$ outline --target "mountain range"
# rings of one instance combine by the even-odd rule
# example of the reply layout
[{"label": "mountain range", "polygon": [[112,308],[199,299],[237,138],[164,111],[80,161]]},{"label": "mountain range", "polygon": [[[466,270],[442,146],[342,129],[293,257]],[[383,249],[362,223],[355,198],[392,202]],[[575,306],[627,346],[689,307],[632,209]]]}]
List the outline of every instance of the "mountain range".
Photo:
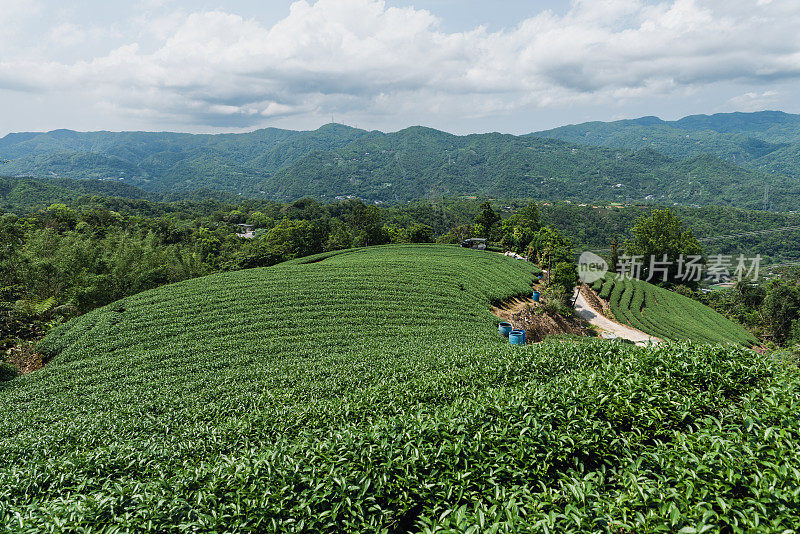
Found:
[{"label": "mountain range", "polygon": [[684,158],[705,154],[713,154],[727,161],[751,169],[800,177],[800,115],[790,114],[778,111],[765,111],[754,113],[736,113],[688,116],[676,121],[664,121],[656,117],[649,117],[611,122],[591,122],[536,132],[530,135],[558,139],[572,143],[639,150],[649,148],[671,157]]},{"label": "mountain range", "polygon": [[[182,194],[202,189],[284,201],[310,196],[325,201],[356,196],[370,202],[396,203],[422,198],[469,196],[563,200],[582,202],[647,202],[763,208],[765,187],[772,191],[767,207],[777,210],[800,210],[800,116],[779,112],[760,112],[693,116],[672,122],[650,117],[623,121],[585,123],[519,136],[495,133],[458,136],[429,128],[413,127],[391,133],[362,130],[332,123],[310,132],[268,128],[240,134],[195,134],[160,132],[78,132],[67,130],[10,134],[0,139],[0,158],[8,160],[0,169],[1,174],[44,178],[101,180],[135,187],[151,195]],[[143,196],[131,189],[123,191],[126,196]]]}]

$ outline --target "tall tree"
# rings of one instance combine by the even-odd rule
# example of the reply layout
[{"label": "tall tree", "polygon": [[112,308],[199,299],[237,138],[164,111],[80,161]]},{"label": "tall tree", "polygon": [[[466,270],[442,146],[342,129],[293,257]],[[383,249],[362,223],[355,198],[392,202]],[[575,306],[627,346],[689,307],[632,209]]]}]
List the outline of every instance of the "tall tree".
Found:
[{"label": "tall tree", "polygon": [[684,276],[686,274],[685,263],[688,257],[699,257],[702,253],[702,248],[690,229],[689,231],[671,209],[655,209],[649,217],[638,218],[632,230],[633,239],[625,242],[625,249],[628,256],[641,256],[641,278],[655,283],[664,282],[668,284],[683,283],[696,288],[698,281]]},{"label": "tall tree", "polygon": [[796,327],[798,316],[800,312],[800,288],[778,279],[768,283],[766,287],[766,295],[763,302],[762,313],[765,322],[770,329],[775,341],[782,344],[791,337]]},{"label": "tall tree", "polygon": [[514,251],[521,254],[525,251],[532,240],[535,233],[540,229],[541,225],[539,218],[538,208],[535,203],[531,203],[510,217],[502,221],[501,226],[501,243],[506,249]]},{"label": "tall tree", "polygon": [[546,226],[538,230],[534,235],[527,250],[527,254],[530,260],[535,262],[541,266],[549,269],[554,265],[561,262],[570,263],[573,261],[573,243],[557,230],[550,226]]},{"label": "tall tree", "polygon": [[494,227],[500,219],[500,217],[493,209],[490,203],[487,201],[481,205],[481,212],[475,220],[476,225],[479,225],[482,229],[482,233],[484,237],[491,237]]}]

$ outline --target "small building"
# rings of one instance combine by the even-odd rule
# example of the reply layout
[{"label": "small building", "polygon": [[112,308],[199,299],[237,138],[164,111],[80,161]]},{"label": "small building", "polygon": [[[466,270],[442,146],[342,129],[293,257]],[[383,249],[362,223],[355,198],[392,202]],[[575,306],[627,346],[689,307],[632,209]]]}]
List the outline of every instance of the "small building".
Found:
[{"label": "small building", "polygon": [[460,243],[461,247],[470,248],[481,250],[485,250],[487,247],[487,238],[470,238],[466,239]]},{"label": "small building", "polygon": [[255,237],[254,230],[254,225],[242,223],[238,224],[239,230],[236,235],[241,238],[251,239]]}]

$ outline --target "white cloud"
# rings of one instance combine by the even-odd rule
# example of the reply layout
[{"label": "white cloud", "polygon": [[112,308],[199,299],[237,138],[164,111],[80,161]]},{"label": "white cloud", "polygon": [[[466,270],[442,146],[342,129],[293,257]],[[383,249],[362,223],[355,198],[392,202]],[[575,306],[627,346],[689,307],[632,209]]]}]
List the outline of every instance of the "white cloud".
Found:
[{"label": "white cloud", "polygon": [[40,14],[43,8],[42,4],[37,0],[4,0],[0,6],[0,37],[0,58],[11,50],[16,48],[14,40],[23,34],[24,23]]},{"label": "white cloud", "polygon": [[[728,102],[743,109],[776,96],[763,87],[775,81],[800,78],[800,38],[794,24],[800,17],[800,4],[793,0],[767,2],[674,0],[653,5],[638,0],[576,1],[564,16],[545,11],[505,31],[491,32],[482,27],[463,33],[444,33],[436,16],[422,9],[390,7],[380,0],[303,0],[293,3],[287,17],[270,27],[225,11],[177,12],[157,18],[142,17],[140,32],[158,40],[156,46],[146,48],[135,42],[75,63],[17,61],[0,56],[0,87],[24,91],[68,90],[87,92],[109,113],[124,113],[208,126],[244,126],[262,123],[266,118],[357,111],[362,115],[382,115],[406,111],[454,116],[479,116],[530,108],[590,104],[617,104],[621,101],[686,92],[724,82],[754,85],[754,91]],[[81,28],[64,25],[54,28],[51,35],[65,43],[81,39]]]},{"label": "white cloud", "polygon": [[0,22],[4,27],[4,32],[13,31],[16,25],[20,18],[25,18],[37,15],[41,12],[43,6],[39,0],[4,0],[2,4],[2,9],[0,9]]},{"label": "white cloud", "polygon": [[73,46],[84,42],[87,38],[86,31],[74,24],[70,23],[64,23],[55,27],[50,31],[49,38],[55,46]]},{"label": "white cloud", "polygon": [[749,92],[732,98],[727,101],[729,106],[737,111],[749,112],[760,111],[769,109],[776,104],[779,100],[780,93],[777,91],[769,90],[761,92]]}]

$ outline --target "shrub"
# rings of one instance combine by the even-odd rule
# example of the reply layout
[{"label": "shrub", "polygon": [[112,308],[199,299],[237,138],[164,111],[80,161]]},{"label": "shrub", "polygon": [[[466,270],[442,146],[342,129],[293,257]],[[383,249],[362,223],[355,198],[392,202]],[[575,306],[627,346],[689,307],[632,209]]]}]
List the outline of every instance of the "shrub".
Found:
[{"label": "shrub", "polygon": [[13,365],[7,362],[2,362],[0,365],[0,382],[9,381],[18,376],[18,372],[17,368]]},{"label": "shrub", "polygon": [[574,263],[566,262],[560,262],[554,267],[551,280],[551,284],[561,286],[568,295],[572,295],[575,287],[578,281],[578,275],[576,267]]},{"label": "shrub", "polygon": [[667,340],[689,340],[716,343],[723,342],[736,343],[749,346],[757,342],[756,338],[739,325],[721,315],[709,307],[676,292],[667,290],[636,279],[623,279],[608,273],[602,288],[601,297],[607,295],[612,312],[617,320],[654,336]]}]

